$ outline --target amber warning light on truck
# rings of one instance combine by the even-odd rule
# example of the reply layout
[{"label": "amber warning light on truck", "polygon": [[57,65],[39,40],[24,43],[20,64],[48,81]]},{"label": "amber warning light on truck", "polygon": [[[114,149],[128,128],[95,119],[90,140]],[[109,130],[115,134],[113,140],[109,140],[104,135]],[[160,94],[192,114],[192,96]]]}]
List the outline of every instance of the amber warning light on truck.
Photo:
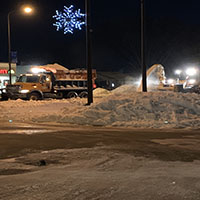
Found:
[{"label": "amber warning light on truck", "polygon": [[46,70],[41,68],[32,68],[31,70],[33,74],[34,72],[34,74],[46,72]]}]

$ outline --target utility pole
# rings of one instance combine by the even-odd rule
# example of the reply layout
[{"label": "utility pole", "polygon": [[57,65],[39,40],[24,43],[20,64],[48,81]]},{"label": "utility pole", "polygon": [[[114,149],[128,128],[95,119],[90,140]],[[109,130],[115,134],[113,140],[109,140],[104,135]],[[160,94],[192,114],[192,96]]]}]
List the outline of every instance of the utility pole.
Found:
[{"label": "utility pole", "polygon": [[12,82],[12,78],[11,69],[12,71],[11,64],[11,46],[10,31],[10,15],[12,11],[8,13],[7,18],[8,32],[8,57],[9,71],[8,69],[9,73],[9,83],[11,86]]},{"label": "utility pole", "polygon": [[142,76],[142,90],[143,92],[147,92],[147,80],[146,71],[145,54],[145,16],[144,1],[146,0],[141,0],[141,60]]},{"label": "utility pole", "polygon": [[90,25],[91,27],[91,23],[90,16],[91,18],[90,9],[90,0],[85,0],[86,17],[86,57],[87,73],[87,79],[88,97],[88,101],[87,105],[91,105],[89,104],[93,103],[93,92],[92,75],[92,67],[91,45],[91,30]]}]

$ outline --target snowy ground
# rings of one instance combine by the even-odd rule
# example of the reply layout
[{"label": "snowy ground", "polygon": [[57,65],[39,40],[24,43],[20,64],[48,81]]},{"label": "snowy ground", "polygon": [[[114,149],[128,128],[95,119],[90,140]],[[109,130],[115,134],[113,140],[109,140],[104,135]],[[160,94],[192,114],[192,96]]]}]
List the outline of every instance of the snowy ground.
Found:
[{"label": "snowy ground", "polygon": [[[200,138],[198,129],[200,128],[200,99],[198,94],[166,92],[150,92],[146,93],[136,92],[135,87],[126,85],[109,92],[103,89],[95,89],[94,94],[94,103],[90,106],[85,106],[87,99],[77,99],[30,101],[17,100],[1,101],[0,106],[1,113],[0,118],[0,199],[5,200],[86,200],[103,200],[107,199],[118,200],[184,200],[200,200],[200,175],[199,171],[200,161],[200,154],[199,150]],[[39,166],[41,160],[47,161],[45,166]],[[184,129],[197,129],[192,131]],[[176,130],[170,128],[177,128]]]},{"label": "snowy ground", "polygon": [[[49,152],[55,155],[62,155],[64,158],[63,162],[58,166],[53,165],[40,170],[22,174],[0,177],[0,196],[2,200],[60,200],[118,200],[184,200],[198,200],[200,197],[199,188],[200,184],[199,165],[199,161],[192,163],[170,162],[164,162],[140,158],[136,158],[132,156],[126,155],[119,153],[115,153],[96,148],[91,150],[86,149],[82,150]],[[69,162],[70,152],[73,158]],[[22,167],[23,165],[18,164],[17,167]],[[26,165],[26,171],[30,170]],[[93,159],[96,155],[97,159]],[[12,164],[16,167],[16,163]]]},{"label": "snowy ground", "polygon": [[[200,199],[200,175],[199,171],[200,161],[199,162],[200,154],[199,147],[200,137],[198,131],[180,130],[173,131],[153,130],[138,130],[115,128],[85,127],[70,128],[64,125],[55,126],[45,125],[36,125],[28,126],[24,125],[4,123],[1,127],[0,142],[0,199],[3,200],[134,200],[196,200]],[[39,165],[41,160],[45,161],[47,165]],[[30,130],[37,130],[34,135]],[[19,132],[10,132],[10,130],[18,130]]]},{"label": "snowy ground", "polygon": [[89,106],[85,106],[87,99],[81,99],[49,100],[38,101],[8,100],[10,101],[0,102],[0,108],[1,112],[0,121],[19,122],[53,122],[84,125],[103,126],[111,127],[115,126],[123,127],[146,128],[187,128],[196,129],[200,128],[200,95],[192,93],[180,93],[161,91],[163,92],[147,92],[149,93],[136,92],[136,87],[129,85],[125,85],[116,89],[111,92],[104,89],[97,88],[94,92],[94,103]]}]

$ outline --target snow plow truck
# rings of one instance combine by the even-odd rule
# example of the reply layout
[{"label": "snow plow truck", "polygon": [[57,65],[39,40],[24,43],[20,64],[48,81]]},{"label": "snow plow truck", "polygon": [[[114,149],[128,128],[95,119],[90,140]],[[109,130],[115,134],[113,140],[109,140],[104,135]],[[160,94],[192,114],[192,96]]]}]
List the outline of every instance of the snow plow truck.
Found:
[{"label": "snow plow truck", "polygon": [[[22,74],[20,75],[14,84],[7,85],[5,89],[2,89],[1,100],[15,99],[36,100],[41,100],[45,98],[53,98],[57,99],[78,97],[82,98],[86,98],[88,94],[87,91],[87,70],[83,69],[77,69],[69,70],[57,69],[49,67],[41,66],[36,66],[31,68],[32,73]],[[92,74],[93,88],[95,88],[96,70],[92,69]]]}]

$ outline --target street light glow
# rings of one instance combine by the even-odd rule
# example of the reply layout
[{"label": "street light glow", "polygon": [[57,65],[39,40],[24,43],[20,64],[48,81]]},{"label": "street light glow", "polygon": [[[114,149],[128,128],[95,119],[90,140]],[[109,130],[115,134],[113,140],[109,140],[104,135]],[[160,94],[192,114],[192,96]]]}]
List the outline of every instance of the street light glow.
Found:
[{"label": "street light glow", "polygon": [[175,72],[175,74],[179,75],[183,72],[181,70],[177,69]]},{"label": "street light glow", "polygon": [[198,71],[194,68],[189,68],[186,70],[186,74],[189,76],[194,76],[197,72]]},{"label": "street light glow", "polygon": [[195,79],[192,79],[188,80],[189,84],[195,84],[196,80]]},{"label": "street light glow", "polygon": [[25,7],[24,10],[24,12],[28,14],[32,12],[32,8],[30,7]]}]

